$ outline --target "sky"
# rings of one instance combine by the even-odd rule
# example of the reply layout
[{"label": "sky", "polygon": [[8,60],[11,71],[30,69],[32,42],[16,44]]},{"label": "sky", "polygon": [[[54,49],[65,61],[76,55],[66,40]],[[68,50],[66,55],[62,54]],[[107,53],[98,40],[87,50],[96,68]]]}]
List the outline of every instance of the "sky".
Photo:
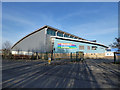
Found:
[{"label": "sky", "polygon": [[114,37],[118,37],[118,3],[116,2],[3,2],[2,5],[2,42],[9,41],[13,44],[11,45],[13,45],[19,40],[30,33],[40,28],[45,25],[48,25],[61,30],[75,35],[88,40],[97,40],[97,42],[108,46],[109,45],[115,41]]}]

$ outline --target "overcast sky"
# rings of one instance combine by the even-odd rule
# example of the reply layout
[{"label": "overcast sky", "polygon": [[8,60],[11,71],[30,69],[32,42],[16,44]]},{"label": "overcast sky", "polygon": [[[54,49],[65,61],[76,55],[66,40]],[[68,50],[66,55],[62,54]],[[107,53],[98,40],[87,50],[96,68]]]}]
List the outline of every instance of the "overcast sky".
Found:
[{"label": "overcast sky", "polygon": [[2,5],[2,36],[3,42],[7,40],[11,42],[13,46],[15,43],[26,35],[40,28],[45,25],[48,25],[64,31],[75,35],[85,39],[92,40],[97,40],[97,42],[104,44],[108,46],[110,44],[114,41],[114,38],[118,36],[118,3],[116,2],[70,2],[66,2],[61,3],[59,2],[57,3],[53,2],[47,3],[49,2],[42,3],[44,2],[19,2],[13,3],[3,2]]}]

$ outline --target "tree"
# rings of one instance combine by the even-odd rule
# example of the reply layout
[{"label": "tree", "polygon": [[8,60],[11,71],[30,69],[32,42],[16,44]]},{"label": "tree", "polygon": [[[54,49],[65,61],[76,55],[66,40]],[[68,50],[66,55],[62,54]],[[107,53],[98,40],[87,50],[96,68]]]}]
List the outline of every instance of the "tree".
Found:
[{"label": "tree", "polygon": [[120,36],[119,38],[115,38],[115,40],[112,44],[108,45],[113,48],[118,48],[120,51]]},{"label": "tree", "polygon": [[119,52],[120,52],[120,36],[119,38],[115,38],[115,42],[112,43],[114,44],[108,45],[113,48],[118,48],[118,51],[116,52],[114,52],[114,63],[116,63],[116,53]]},{"label": "tree", "polygon": [[11,50],[11,45],[10,41],[5,41],[2,46],[2,50],[3,49]]},{"label": "tree", "polygon": [[6,58],[8,55],[8,58],[11,54],[11,45],[10,41],[5,41],[2,45],[2,52],[4,57]]}]

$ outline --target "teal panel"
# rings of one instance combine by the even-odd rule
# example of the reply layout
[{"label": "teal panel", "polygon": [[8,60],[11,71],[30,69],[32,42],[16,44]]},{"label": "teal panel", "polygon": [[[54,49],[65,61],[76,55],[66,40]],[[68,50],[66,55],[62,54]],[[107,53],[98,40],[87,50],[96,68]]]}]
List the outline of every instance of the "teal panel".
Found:
[{"label": "teal panel", "polygon": [[[101,46],[92,44],[85,43],[72,41],[64,40],[59,39],[55,39],[54,41],[54,45],[55,51],[53,52],[58,53],[69,53],[73,52],[74,53],[78,51],[83,51],[85,53],[104,53],[105,52],[105,48]],[[68,43],[76,45],[76,48],[70,49],[72,48],[59,48],[59,45],[57,45],[61,43],[63,43],[67,44]],[[79,50],[79,45],[84,46],[84,50]],[[92,46],[96,46],[97,47],[96,50],[92,50]],[[90,46],[90,50],[87,49],[87,46]]]}]

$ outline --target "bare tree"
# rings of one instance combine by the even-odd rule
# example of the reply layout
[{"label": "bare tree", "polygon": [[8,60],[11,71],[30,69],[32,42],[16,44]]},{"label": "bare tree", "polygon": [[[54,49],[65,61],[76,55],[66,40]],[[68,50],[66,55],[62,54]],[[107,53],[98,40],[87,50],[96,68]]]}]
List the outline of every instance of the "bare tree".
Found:
[{"label": "bare tree", "polygon": [[113,48],[118,48],[120,51],[120,36],[119,38],[115,38],[115,40],[112,44],[108,45]]},{"label": "bare tree", "polygon": [[2,45],[2,52],[4,57],[6,58],[8,55],[8,58],[11,54],[11,42],[9,41],[5,41]]},{"label": "bare tree", "polygon": [[11,45],[10,41],[5,41],[2,46],[2,49],[5,49],[10,50],[11,49]]},{"label": "bare tree", "polygon": [[115,64],[117,59],[116,58],[116,54],[120,52],[120,36],[119,38],[115,38],[115,42],[112,42],[114,43],[108,46],[111,46],[113,48],[118,48],[118,51],[116,52],[114,52],[114,62]]}]

